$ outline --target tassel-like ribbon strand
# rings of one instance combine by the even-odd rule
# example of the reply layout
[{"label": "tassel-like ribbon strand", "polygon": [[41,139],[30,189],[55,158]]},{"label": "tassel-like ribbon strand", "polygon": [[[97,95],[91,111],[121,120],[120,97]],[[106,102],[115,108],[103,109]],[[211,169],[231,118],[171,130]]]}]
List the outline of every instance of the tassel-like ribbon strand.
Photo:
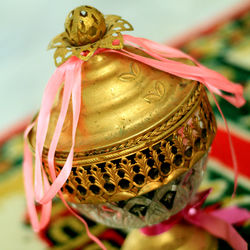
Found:
[{"label": "tassel-like ribbon strand", "polygon": [[[47,86],[43,97],[41,109],[38,118],[37,126],[36,143],[35,179],[35,184],[33,189],[33,180],[32,154],[27,143],[27,136],[34,124],[30,125],[25,132],[25,145],[23,169],[28,211],[32,226],[34,231],[38,232],[44,228],[49,223],[51,211],[52,200],[58,192],[58,194],[64,204],[72,214],[78,218],[85,226],[88,236],[99,245],[102,249],[106,249],[102,242],[96,237],[90,233],[86,221],[80,216],[68,205],[63,196],[60,189],[69,177],[72,167],[76,130],[80,114],[81,102],[81,70],[83,62],[75,57],[71,57],[68,61],[58,68],[51,78]],[[57,145],[68,108],[69,102],[72,95],[73,118],[72,141],[71,149],[63,169],[57,177],[54,166],[54,157]],[[65,80],[63,94],[62,105],[58,120],[51,143],[48,155],[48,160],[49,170],[52,181],[52,185],[50,185],[46,174],[42,166],[42,152],[47,132],[51,109],[57,93],[61,85]],[[35,199],[38,203],[42,204],[42,214],[39,222],[34,200]]]},{"label": "tassel-like ribbon strand", "polygon": [[[196,60],[190,56],[178,50],[143,38],[139,38],[128,35],[124,35],[124,42],[129,45],[134,47],[148,54],[151,58],[146,57],[135,54],[126,50],[104,50],[108,52],[118,53],[153,67],[170,74],[186,79],[195,80],[204,84],[210,92],[221,115],[226,127],[234,170],[235,176],[233,197],[235,195],[237,186],[238,170],[236,156],[230,132],[227,122],[219,105],[214,95],[214,93],[222,97],[236,107],[240,107],[246,103],[243,97],[243,87],[239,84],[233,83],[220,74],[203,66]],[[188,65],[167,58],[179,58],[191,60],[195,64],[194,66]],[[229,95],[223,94],[222,91],[229,93]]]},{"label": "tassel-like ribbon strand", "polygon": [[[94,236],[90,233],[86,222],[70,208],[64,199],[60,190],[65,183],[69,176],[72,168],[76,130],[79,118],[81,105],[81,74],[82,66],[84,62],[73,55],[68,61],[58,67],[50,79],[47,85],[43,96],[41,108],[37,120],[37,126],[35,156],[35,180],[33,185],[33,177],[32,154],[27,143],[27,135],[34,125],[29,126],[25,132],[24,162],[23,167],[28,210],[32,226],[37,233],[48,224],[50,218],[52,199],[58,194],[67,208],[84,223],[88,235],[92,239],[103,249],[106,247]],[[216,104],[225,122],[228,133],[231,151],[235,172],[235,183],[234,194],[236,190],[238,173],[236,158],[229,130],[225,118],[213,93],[219,95],[237,107],[241,106],[245,103],[242,86],[231,82],[218,73],[203,66],[194,59],[179,50],[162,45],[143,38],[138,38],[131,36],[123,35],[125,44],[130,45],[141,50],[150,56],[150,58],[138,55],[130,52],[124,49],[120,50],[98,49],[95,54],[111,52],[121,54],[134,60],[138,61],[165,72],[182,78],[195,80],[204,84],[212,94]],[[60,173],[56,176],[54,164],[54,156],[68,108],[70,100],[72,97],[73,117],[72,142],[71,148],[65,163]],[[61,109],[53,137],[49,148],[48,157],[48,163],[50,176],[53,184],[49,184],[48,178],[42,165],[42,154],[48,128],[51,112],[55,98],[59,90],[64,82],[64,86]],[[170,58],[181,58],[188,59],[194,62],[194,66],[187,65],[183,63],[172,60]],[[42,205],[42,214],[39,222],[34,200]],[[224,95],[222,91],[230,93],[232,95]]]}]

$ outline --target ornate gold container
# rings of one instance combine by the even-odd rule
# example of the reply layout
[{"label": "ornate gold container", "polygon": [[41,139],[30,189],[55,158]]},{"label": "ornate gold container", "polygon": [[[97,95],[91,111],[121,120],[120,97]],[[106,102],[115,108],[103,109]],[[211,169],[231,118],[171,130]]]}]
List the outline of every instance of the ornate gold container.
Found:
[{"label": "ornate gold container", "polygon": [[[157,190],[163,190],[164,195],[170,191],[175,195],[170,199],[178,199],[168,208],[164,208],[170,211],[166,216],[165,210],[160,209],[165,215],[153,220],[144,220],[145,214],[139,214],[140,221],[134,226],[132,215],[129,227],[141,227],[165,219],[183,208],[197,188],[202,178],[206,156],[216,132],[216,126],[215,119],[203,86],[198,82],[184,79],[168,74],[119,54],[109,53],[101,53],[92,56],[84,65],[82,69],[82,97],[81,112],[77,130],[72,172],[62,189],[65,199],[76,208],[91,217],[105,223],[106,207],[112,210],[124,213],[120,220],[114,217],[119,222],[112,226],[122,227],[127,225],[126,218],[130,213],[131,207],[124,209],[121,203],[151,194]],[[72,139],[72,107],[70,103],[55,155],[55,165],[57,175],[64,164],[71,147]],[[46,170],[48,151],[60,111],[63,89],[62,87],[54,103],[43,153],[43,163]],[[36,137],[36,125],[29,134],[30,145],[34,149]],[[127,46],[123,48],[137,54],[143,54],[139,50]],[[163,194],[157,196],[158,207],[162,208],[164,201],[160,202],[163,196]],[[90,210],[98,216],[89,215]],[[137,204],[136,199],[132,204]],[[191,62],[183,61],[188,64]]]}]

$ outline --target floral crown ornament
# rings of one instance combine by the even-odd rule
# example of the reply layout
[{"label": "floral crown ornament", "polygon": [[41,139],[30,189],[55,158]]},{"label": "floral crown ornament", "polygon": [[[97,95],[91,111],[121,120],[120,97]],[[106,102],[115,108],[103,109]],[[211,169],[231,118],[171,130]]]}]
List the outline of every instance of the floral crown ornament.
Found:
[{"label": "floral crown ornament", "polygon": [[93,7],[87,6],[80,6],[69,13],[65,22],[65,31],[54,38],[49,44],[48,49],[56,49],[54,55],[55,65],[59,66],[68,60],[71,56],[75,56],[84,61],[88,61],[93,56],[97,49],[101,48],[108,49],[123,49],[124,44],[121,32],[126,31],[132,31],[133,29],[131,24],[119,16],[113,15],[108,15],[104,17],[103,14]]},{"label": "floral crown ornament", "polygon": [[[88,235],[104,249],[104,245],[94,236],[89,232],[86,222],[69,207],[61,190],[70,177],[74,163],[73,159],[82,152],[75,151],[77,129],[82,109],[82,93],[86,90],[82,89],[85,73],[85,67],[95,55],[105,53],[110,55],[112,53],[143,65],[167,74],[178,78],[187,79],[191,89],[197,89],[201,82],[211,93],[214,98],[214,93],[222,97],[237,107],[243,106],[244,102],[242,86],[231,82],[217,72],[207,69],[194,59],[179,50],[156,43],[147,39],[134,37],[130,35],[122,35],[121,32],[133,30],[132,26],[126,21],[117,16],[104,16],[95,8],[88,6],[81,6],[70,12],[65,23],[65,31],[53,39],[48,49],[56,49],[54,57],[57,68],[47,84],[43,97],[40,111],[34,122],[29,126],[25,132],[24,160],[23,165],[24,179],[28,210],[32,226],[37,233],[46,226],[50,219],[52,200],[57,194],[70,211],[84,223]],[[70,147],[66,154],[62,165],[58,171],[55,161],[60,136],[64,129],[64,123],[68,122],[66,118],[70,106],[72,111],[71,115],[72,124],[69,126],[71,130]],[[55,103],[60,108],[46,156],[47,166],[43,163],[46,138]],[[165,96],[165,90],[160,82],[155,82],[155,93],[149,93],[143,100],[150,103],[152,95],[158,100]],[[131,63],[131,72],[123,74],[121,80],[125,82],[134,81],[139,70]],[[176,155],[170,156],[172,163],[183,167],[183,159],[176,147]],[[228,134],[237,178],[237,165],[230,135]],[[42,207],[41,217],[39,222],[35,202],[41,203]],[[35,143],[29,148],[28,141],[30,133],[35,133]],[[135,138],[135,147],[140,142],[145,148],[147,136],[138,142]],[[56,102],[59,91],[63,88],[61,103]],[[32,149],[35,157],[34,183],[33,178]],[[91,184],[93,194],[98,192],[101,188]],[[179,129],[177,120],[173,120],[170,127]],[[131,150],[122,144],[121,148],[115,148],[116,151]],[[146,178],[140,174],[136,174],[138,181],[141,182]],[[109,152],[105,151],[98,160],[105,159]],[[128,179],[123,179],[123,186],[130,186]],[[115,169],[111,167],[109,171],[111,176]],[[210,128],[212,138],[215,130]],[[82,187],[80,191],[85,194],[86,190]],[[179,148],[183,148],[181,142],[174,138],[180,144]],[[224,119],[224,117],[217,102],[216,103]],[[180,61],[189,61],[192,65]],[[208,137],[203,129],[204,137]],[[177,107],[172,106],[171,112]],[[95,169],[96,174],[102,174]],[[109,183],[109,189],[114,187]],[[190,93],[191,99],[196,100]],[[186,117],[181,113],[179,117]],[[162,131],[153,131],[158,134]],[[113,152],[114,158],[118,156]],[[104,180],[104,175],[99,178]],[[203,130],[198,128],[201,134]],[[180,93],[184,92],[182,87]],[[231,94],[226,96],[225,92]],[[189,98],[182,96],[185,100]]]}]

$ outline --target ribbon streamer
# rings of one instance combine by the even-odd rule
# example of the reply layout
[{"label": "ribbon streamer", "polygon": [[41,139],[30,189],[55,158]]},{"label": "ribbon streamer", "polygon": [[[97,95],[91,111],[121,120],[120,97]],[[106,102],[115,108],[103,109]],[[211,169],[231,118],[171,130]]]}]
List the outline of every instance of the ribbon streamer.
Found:
[{"label": "ribbon streamer", "polygon": [[[243,87],[239,84],[233,83],[220,74],[203,66],[195,59],[179,50],[163,45],[157,43],[144,38],[139,38],[128,35],[124,35],[124,42],[129,45],[134,47],[148,54],[151,58],[146,57],[135,54],[123,49],[121,50],[105,50],[107,51],[121,54],[165,72],[187,79],[195,80],[204,84],[210,92],[221,115],[226,127],[235,175],[234,188],[233,196],[235,196],[237,187],[238,171],[237,160],[228,124],[220,107],[214,95],[214,93],[220,96],[238,108],[245,104],[245,100],[243,97]],[[187,65],[183,63],[168,59],[166,58],[182,58],[190,60],[196,65],[193,66]],[[229,93],[229,95],[223,94],[222,91]]]},{"label": "ribbon streamer", "polygon": [[[85,226],[86,231],[89,237],[103,249],[107,249],[100,240],[90,233],[86,221],[80,216],[68,205],[63,196],[60,189],[64,184],[70,174],[72,167],[76,130],[80,114],[81,102],[81,70],[83,62],[75,57],[71,57],[68,61],[58,68],[49,81],[43,97],[42,104],[37,123],[36,146],[35,179],[35,184],[33,188],[33,177],[32,154],[28,146],[27,139],[28,134],[34,125],[34,123],[27,128],[24,135],[25,140],[23,169],[24,177],[25,189],[27,200],[27,206],[30,219],[34,231],[38,232],[48,225],[50,219],[51,213],[52,200],[57,193],[68,210],[82,222]],[[54,157],[57,145],[68,108],[69,102],[72,95],[73,118],[72,141],[71,149],[64,166],[62,170],[57,177],[54,166]],[[50,114],[55,97],[64,81],[65,81],[62,101],[62,105],[58,120],[48,153],[48,162],[50,174],[52,181],[52,185],[49,184],[48,178],[42,166],[42,152],[47,132]],[[34,200],[43,205],[42,206],[42,214],[39,222]]]},{"label": "ribbon streamer", "polygon": [[[25,132],[24,160],[23,167],[28,210],[32,226],[37,232],[43,229],[48,223],[50,218],[52,199],[58,194],[67,208],[84,223],[88,235],[92,239],[103,249],[106,247],[94,236],[89,231],[86,222],[70,208],[64,199],[60,189],[65,183],[71,172],[73,160],[75,139],[76,131],[80,113],[81,103],[81,73],[83,62],[78,58],[72,55],[65,63],[58,67],[50,79],[48,83],[43,96],[41,108],[37,120],[36,146],[35,149],[35,180],[33,185],[33,177],[32,154],[28,147],[27,140],[27,135],[34,125],[29,126]],[[219,95],[237,107],[241,106],[245,103],[242,86],[231,82],[217,72],[208,69],[200,64],[194,59],[179,50],[162,45],[143,38],[137,38],[132,36],[124,35],[124,42],[148,54],[151,57],[146,57],[135,54],[123,49],[119,50],[103,49],[96,50],[95,54],[112,52],[121,54],[155,68],[182,78],[195,80],[204,84],[212,94],[216,102],[216,104],[225,122],[228,133],[235,172],[235,185],[234,194],[236,190],[238,173],[236,158],[229,130],[226,121],[216,100],[213,93]],[[60,173],[56,176],[54,164],[54,156],[71,97],[72,97],[73,120],[72,139],[72,143],[71,148],[65,163]],[[55,98],[60,88],[64,83],[64,88],[60,113],[48,153],[48,164],[52,185],[49,184],[48,178],[42,165],[42,154],[48,128],[51,112]],[[187,65],[183,63],[172,60],[170,58],[181,58],[188,59],[194,62],[194,66]],[[42,215],[39,223],[34,201],[39,202],[42,206]],[[230,93],[232,95],[225,95],[222,91]]]},{"label": "ribbon streamer", "polygon": [[203,192],[196,194],[195,199],[180,212],[170,218],[170,219],[153,226],[149,227],[142,228],[141,231],[144,234],[148,236],[153,236],[158,235],[165,232],[169,230],[176,224],[183,220],[189,223],[204,229],[211,234],[228,242],[233,249],[238,250],[247,250],[248,248],[246,242],[234,228],[232,224],[240,223],[244,222],[250,218],[250,213],[246,210],[241,208],[233,207],[225,208],[212,211],[207,211],[201,208],[211,190],[210,189]]}]

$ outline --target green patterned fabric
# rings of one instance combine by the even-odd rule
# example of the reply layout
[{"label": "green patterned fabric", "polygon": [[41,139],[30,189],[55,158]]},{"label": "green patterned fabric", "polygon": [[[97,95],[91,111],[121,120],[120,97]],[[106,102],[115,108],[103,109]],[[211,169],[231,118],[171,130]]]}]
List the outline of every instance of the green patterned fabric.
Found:
[{"label": "green patterned fabric", "polygon": [[[234,82],[240,83],[245,87],[244,92],[244,96],[247,101],[246,105],[240,109],[238,109],[231,105],[221,98],[219,98],[219,103],[223,108],[224,114],[229,121],[233,122],[236,126],[240,126],[240,128],[245,130],[250,131],[250,12],[248,11],[240,17],[217,28],[205,35],[188,43],[182,47],[184,51],[197,59],[206,66],[221,73]],[[214,106],[214,111],[218,114],[217,110]],[[215,107],[215,105],[212,100],[211,101]]]},{"label": "green patterned fabric", "polygon": [[[1,249],[9,250],[22,249],[28,250],[51,249],[84,249],[88,250],[93,249],[100,249],[87,236],[81,222],[71,215],[59,200],[55,200],[53,206],[52,217],[50,225],[38,235],[33,232],[28,221],[23,188],[22,175],[23,139],[21,134],[14,136],[0,147],[0,217],[1,225],[0,229]],[[200,60],[203,64],[220,72],[232,80],[240,83],[245,86],[245,96],[248,103],[240,109],[235,108],[221,99],[218,100],[227,118],[237,129],[233,132],[236,139],[240,133],[239,140],[245,147],[250,145],[249,135],[250,129],[250,33],[250,12],[249,11],[237,18],[218,27],[206,34],[186,44],[182,49],[193,56]],[[233,173],[231,169],[220,156],[212,152],[212,156],[209,161],[206,175],[202,184],[201,190],[212,187],[213,191],[209,196],[205,204],[207,206],[213,205],[226,206],[236,205],[243,208],[250,209],[250,197],[249,192],[250,188],[249,177],[244,170],[239,179],[237,194],[233,199],[232,196],[234,181]],[[126,232],[109,228],[86,219],[92,233],[102,240],[108,249],[120,249],[126,236]],[[250,240],[250,223],[249,221],[239,227],[235,227],[246,240]],[[219,240],[219,249],[231,249],[224,241]],[[244,168],[249,168],[249,162],[244,160]],[[242,133],[248,135],[242,139]],[[215,113],[218,114],[216,109],[213,103]],[[238,142],[237,147],[242,147]]]}]

